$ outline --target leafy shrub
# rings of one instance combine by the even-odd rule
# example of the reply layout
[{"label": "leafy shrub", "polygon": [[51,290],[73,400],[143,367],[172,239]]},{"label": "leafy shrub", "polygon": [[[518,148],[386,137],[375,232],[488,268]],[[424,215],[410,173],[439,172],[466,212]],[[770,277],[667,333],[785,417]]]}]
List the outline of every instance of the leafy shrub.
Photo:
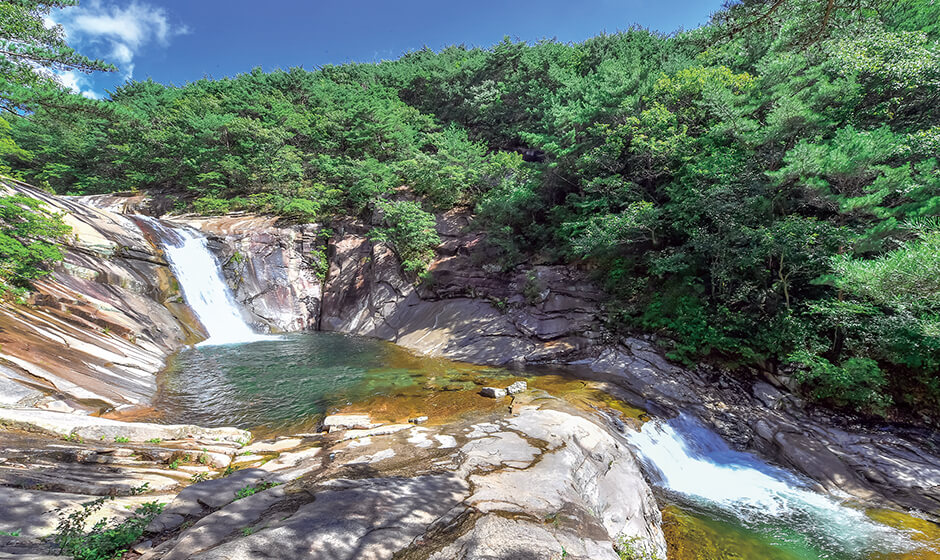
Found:
[{"label": "leafy shrub", "polygon": [[103,497],[82,504],[80,509],[70,514],[60,522],[53,536],[54,542],[67,554],[78,560],[110,560],[122,554],[141,537],[146,526],[158,515],[162,512],[163,505],[155,502],[147,502],[136,508],[131,516],[125,519],[107,518],[99,520],[89,530],[85,529],[88,518],[101,509],[105,503],[114,497]]},{"label": "leafy shrub", "polygon": [[61,260],[63,255],[55,242],[70,232],[71,228],[63,222],[61,216],[46,211],[40,201],[26,196],[16,194],[6,196],[0,195],[0,295],[26,287],[30,281],[47,274],[46,265]]},{"label": "leafy shrub", "polygon": [[193,203],[193,210],[197,213],[203,215],[221,215],[229,213],[233,208],[235,201],[228,199],[224,199],[208,196],[196,199]]},{"label": "leafy shrub", "polygon": [[622,560],[661,560],[659,556],[652,551],[652,547],[640,537],[628,537],[624,535],[620,535],[617,539],[614,547],[618,557]]},{"label": "leafy shrub", "polygon": [[434,256],[434,248],[441,243],[435,228],[436,224],[435,217],[421,208],[419,204],[409,201],[390,202],[382,201],[376,204],[383,215],[383,226],[374,230],[372,236],[374,240],[391,243],[401,259],[402,267],[405,271],[417,274],[425,271]]},{"label": "leafy shrub", "polygon": [[880,413],[891,404],[891,398],[883,393],[887,380],[884,373],[875,361],[869,358],[854,357],[846,360],[839,365],[832,363],[824,357],[814,355],[805,351],[796,351],[789,356],[789,361],[803,366],[797,373],[797,380],[809,386],[813,396],[817,398],[829,400],[839,406],[848,406],[860,411]]}]

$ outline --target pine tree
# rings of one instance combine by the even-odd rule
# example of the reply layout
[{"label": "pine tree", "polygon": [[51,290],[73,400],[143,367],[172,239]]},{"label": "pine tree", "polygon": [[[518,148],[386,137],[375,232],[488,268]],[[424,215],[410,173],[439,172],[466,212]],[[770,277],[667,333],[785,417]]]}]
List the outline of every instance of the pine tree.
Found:
[{"label": "pine tree", "polygon": [[114,71],[115,67],[100,60],[93,60],[78,53],[66,44],[62,25],[46,26],[46,18],[52,9],[78,5],[78,0],[7,0],[0,3],[0,108],[15,114],[28,110],[36,104],[54,105],[67,102],[53,71],[77,71],[89,73],[95,71]]}]

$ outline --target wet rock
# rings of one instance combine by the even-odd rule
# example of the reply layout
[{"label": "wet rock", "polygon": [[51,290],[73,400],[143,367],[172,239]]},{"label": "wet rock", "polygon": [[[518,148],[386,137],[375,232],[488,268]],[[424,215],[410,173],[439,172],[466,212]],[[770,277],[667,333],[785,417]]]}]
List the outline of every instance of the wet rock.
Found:
[{"label": "wet rock", "polygon": [[[41,201],[53,210],[63,214],[64,221],[74,229],[63,249],[64,259],[54,267],[49,275],[35,283],[29,307],[8,300],[0,304],[0,328],[4,333],[4,369],[0,376],[25,385],[32,398],[36,390],[56,396],[44,405],[54,410],[67,411],[77,407],[99,408],[102,403],[115,407],[139,405],[149,401],[156,391],[155,373],[163,368],[166,357],[199,334],[200,327],[185,307],[168,303],[178,292],[172,285],[168,266],[130,218],[85,204],[83,198],[56,196],[11,180],[3,179],[0,190],[10,189]],[[20,398],[5,404],[33,404]],[[15,393],[3,390],[10,400]]]},{"label": "wet rock", "polygon": [[325,241],[320,235],[321,227],[315,224],[282,225],[277,223],[277,218],[269,216],[241,215],[210,217],[187,217],[178,221],[201,230],[218,242],[218,253],[226,279],[232,288],[235,299],[252,314],[258,323],[275,332],[312,330],[316,328],[320,314],[322,285],[318,271],[326,267]]}]

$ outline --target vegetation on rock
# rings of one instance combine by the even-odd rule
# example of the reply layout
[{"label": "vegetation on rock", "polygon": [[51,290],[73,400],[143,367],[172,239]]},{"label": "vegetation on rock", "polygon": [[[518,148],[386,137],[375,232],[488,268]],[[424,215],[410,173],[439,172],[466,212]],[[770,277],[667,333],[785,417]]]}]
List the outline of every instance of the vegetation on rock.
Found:
[{"label": "vegetation on rock", "polygon": [[[609,307],[612,326],[658,332],[674,359],[691,361],[709,357],[791,373],[810,396],[858,410],[883,413],[893,404],[934,412],[940,402],[940,300],[935,274],[940,206],[940,46],[940,6],[930,0],[827,2],[808,0],[741,0],[719,11],[707,27],[666,36],[639,29],[595,37],[579,44],[502,42],[488,49],[458,47],[410,52],[396,61],[248,74],[172,87],[148,81],[129,83],[114,92],[102,111],[61,111],[38,106],[30,120],[13,119],[13,137],[32,157],[4,154],[6,164],[33,181],[70,195],[137,188],[174,196],[201,213],[245,209],[309,220],[381,212],[384,222],[378,234],[392,243],[409,269],[421,270],[436,240],[430,211],[472,206],[506,269],[536,254],[541,261],[590,261],[613,299]],[[402,186],[422,201],[402,202]]]}]

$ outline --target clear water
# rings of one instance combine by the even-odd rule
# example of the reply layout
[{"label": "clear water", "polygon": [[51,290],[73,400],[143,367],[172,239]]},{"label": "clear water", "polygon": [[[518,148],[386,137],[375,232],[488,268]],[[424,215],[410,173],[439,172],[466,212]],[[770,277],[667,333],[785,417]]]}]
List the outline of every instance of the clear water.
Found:
[{"label": "clear water", "polygon": [[[332,410],[356,403],[376,404],[376,397],[419,402],[424,409],[435,404],[434,395],[451,395],[437,400],[444,410],[460,410],[454,403],[480,409],[499,405],[494,399],[475,400],[475,382],[510,373],[414,356],[388,343],[334,334],[294,335],[274,338],[256,334],[245,321],[223,277],[218,263],[207,247],[204,235],[187,228],[172,228],[156,220],[143,218],[158,235],[187,302],[209,333],[207,340],[176,355],[162,376],[154,410],[161,421],[216,426],[229,425],[252,429],[255,433],[301,431]],[[862,511],[847,507],[832,497],[814,492],[804,480],[749,455],[731,450],[720,437],[690,418],[682,416],[668,421],[652,420],[629,437],[652,480],[685,508],[672,516],[679,538],[692,541],[690,559],[740,558],[861,560],[899,558],[921,549],[903,532],[872,521]]]},{"label": "clear water", "polygon": [[[387,414],[401,421],[409,415],[428,414],[436,419],[466,411],[505,410],[505,403],[477,396],[479,382],[507,384],[521,373],[417,356],[386,342],[330,333],[287,334],[281,339],[234,345],[190,347],[177,354],[160,378],[160,389],[154,405],[159,421],[248,428],[260,437],[312,431],[322,416],[353,404],[381,419]],[[641,431],[628,435],[653,483],[665,493],[666,502],[681,506],[672,517],[674,539],[685,541],[683,552],[670,557],[679,560],[759,559],[766,560],[889,560],[938,558],[925,544],[912,542],[906,533],[871,520],[863,511],[844,505],[834,498],[814,492],[803,479],[749,455],[731,450],[719,436],[687,417],[665,421],[655,419],[645,423]],[[527,373],[530,387],[542,388],[558,396],[578,397],[581,383],[552,370]]]},{"label": "clear water", "polygon": [[919,547],[905,533],[873,521],[862,511],[845,505],[833,497],[813,491],[807,482],[791,473],[768,464],[752,455],[732,450],[719,436],[689,417],[681,416],[668,421],[656,420],[646,423],[640,432],[631,435],[630,439],[654,484],[665,490],[674,500],[700,515],[729,526],[736,526],[739,534],[750,533],[750,538],[770,546],[784,557],[800,558],[865,559],[874,554],[902,555]]},{"label": "clear water", "polygon": [[218,261],[208,249],[205,236],[196,230],[185,227],[171,227],[161,221],[145,216],[136,217],[146,222],[159,237],[160,244],[182,291],[184,299],[207,331],[209,337],[198,345],[205,346],[231,344],[265,340],[266,336],[254,332],[245,320],[231,290],[224,280]]},{"label": "clear water", "polygon": [[[501,374],[499,370],[416,356],[389,343],[375,340],[330,333],[286,334],[276,340],[266,340],[247,344],[188,348],[178,353],[161,376],[158,394],[154,404],[161,421],[192,423],[207,426],[234,426],[265,432],[282,432],[313,424],[324,415],[344,406],[381,396],[398,396],[428,399],[444,389],[471,389],[475,386],[465,380],[477,373],[489,376]],[[461,398],[491,401],[467,391]],[[462,392],[452,391],[455,398]]]}]

